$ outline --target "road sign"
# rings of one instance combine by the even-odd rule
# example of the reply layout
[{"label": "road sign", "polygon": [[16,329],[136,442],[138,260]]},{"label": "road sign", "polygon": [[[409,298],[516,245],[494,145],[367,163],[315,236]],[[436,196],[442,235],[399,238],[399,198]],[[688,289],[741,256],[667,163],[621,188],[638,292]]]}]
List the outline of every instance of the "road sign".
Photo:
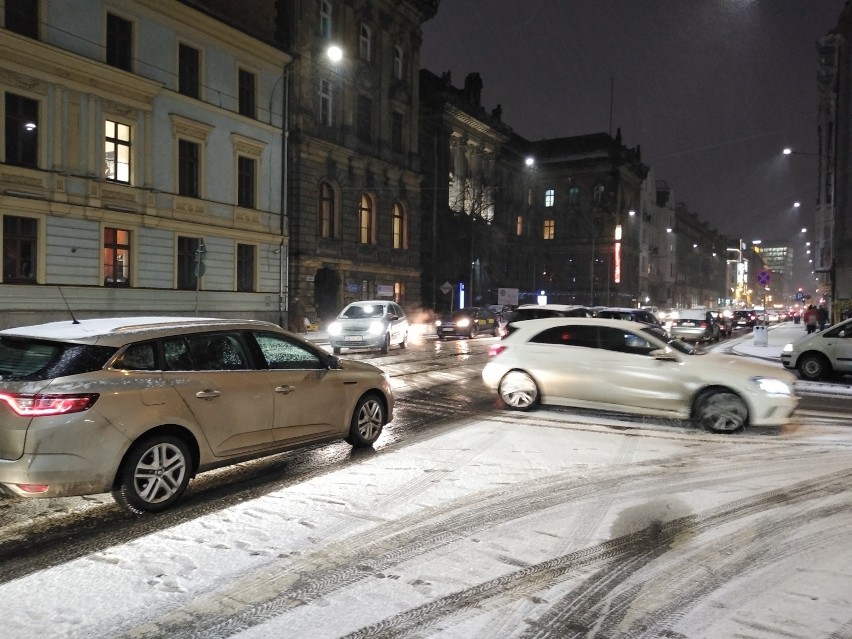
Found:
[{"label": "road sign", "polygon": [[768,269],[763,269],[758,272],[757,276],[757,280],[760,285],[765,286],[769,286],[771,279],[771,273]]},{"label": "road sign", "polygon": [[453,288],[449,281],[444,281],[446,282],[441,285],[440,289],[444,294],[448,294],[449,292],[453,290]]}]

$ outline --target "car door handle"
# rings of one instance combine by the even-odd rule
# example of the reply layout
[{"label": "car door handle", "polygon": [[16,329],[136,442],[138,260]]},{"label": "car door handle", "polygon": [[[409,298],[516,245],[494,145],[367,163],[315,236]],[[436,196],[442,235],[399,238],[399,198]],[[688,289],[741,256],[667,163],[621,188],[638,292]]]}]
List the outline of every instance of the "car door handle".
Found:
[{"label": "car door handle", "polygon": [[220,396],[221,393],[218,391],[207,389],[206,390],[197,392],[196,395],[197,398],[210,400]]},{"label": "car door handle", "polygon": [[283,385],[275,388],[275,392],[281,393],[284,394],[288,394],[296,390],[297,389],[293,386],[289,385]]}]

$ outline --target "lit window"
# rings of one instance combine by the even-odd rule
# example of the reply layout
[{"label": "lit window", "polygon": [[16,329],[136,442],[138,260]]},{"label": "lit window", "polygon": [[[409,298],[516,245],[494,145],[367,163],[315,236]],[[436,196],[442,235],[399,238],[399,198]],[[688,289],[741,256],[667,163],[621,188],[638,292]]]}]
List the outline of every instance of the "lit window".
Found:
[{"label": "lit window", "polygon": [[104,286],[115,287],[130,286],[130,238],[131,234],[129,230],[107,227],[104,231],[103,256]]},{"label": "lit window", "polygon": [[338,235],[337,211],[335,194],[332,185],[325,181],[320,183],[319,194],[320,200],[319,204],[320,208],[320,233],[321,237],[329,239],[335,239]]},{"label": "lit window", "polygon": [[362,244],[374,244],[374,207],[371,199],[367,194],[362,194],[359,209],[359,242]]},{"label": "lit window", "polygon": [[105,120],[105,179],[123,183],[130,183],[131,153],[131,130],[129,126],[109,120]]},{"label": "lit window", "polygon": [[580,190],[578,186],[572,186],[569,190],[569,203],[573,204],[577,204],[579,202],[579,198]]},{"label": "lit window", "polygon": [[523,236],[524,230],[524,220],[523,216],[517,216],[516,223],[516,236]]},{"label": "lit window", "polygon": [[404,249],[408,248],[407,228],[407,222],[404,208],[400,202],[395,202],[393,210],[393,249]]},{"label": "lit window", "polygon": [[547,189],[545,192],[545,207],[553,207],[554,205],[555,193],[555,189]]},{"label": "lit window", "polygon": [[544,220],[544,228],[543,239],[548,240],[554,239],[555,233],[555,221],[551,219],[552,220]]}]

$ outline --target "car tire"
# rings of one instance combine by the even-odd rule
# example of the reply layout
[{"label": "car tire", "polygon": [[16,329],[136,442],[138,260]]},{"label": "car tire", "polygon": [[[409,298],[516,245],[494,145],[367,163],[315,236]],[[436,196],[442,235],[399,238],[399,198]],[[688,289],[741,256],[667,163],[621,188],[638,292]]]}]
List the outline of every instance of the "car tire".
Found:
[{"label": "car tire", "polygon": [[389,349],[390,341],[390,335],[389,333],[385,335],[384,341],[381,347],[380,352],[383,354],[387,354]]},{"label": "car tire", "polygon": [[540,392],[534,379],[525,372],[515,370],[506,374],[501,381],[498,388],[498,393],[507,409],[525,411],[534,409],[540,404]]},{"label": "car tire", "polygon": [[477,337],[478,333],[478,326],[474,323],[469,330],[468,338],[471,339]]},{"label": "car tire", "polygon": [[810,381],[816,381],[828,377],[831,373],[831,366],[829,361],[822,355],[818,353],[807,353],[799,358],[797,365],[800,376],[804,379]]},{"label": "car tire", "polygon": [[444,340],[445,338],[446,337],[442,334],[439,334],[438,337],[439,340]]},{"label": "car tire", "polygon": [[112,493],[113,497],[119,505],[136,514],[160,512],[169,508],[181,497],[190,480],[192,459],[189,447],[184,440],[172,435],[155,435],[137,441],[126,454],[118,473],[116,486]]},{"label": "car tire", "polygon": [[406,349],[408,344],[408,335],[407,330],[403,335],[402,341],[400,343],[400,349]]},{"label": "car tire", "polygon": [[333,354],[338,355],[341,353],[341,348],[336,346],[335,346],[331,349],[333,350]]},{"label": "car tire", "polygon": [[744,400],[738,395],[731,391],[718,389],[707,391],[697,398],[694,409],[694,419],[698,425],[712,432],[736,432],[745,427],[748,422],[748,408]]},{"label": "car tire", "polygon": [[357,447],[370,447],[377,440],[381,433],[387,417],[385,405],[381,398],[373,392],[364,396],[358,401],[351,417],[349,434],[345,440],[351,445]]}]

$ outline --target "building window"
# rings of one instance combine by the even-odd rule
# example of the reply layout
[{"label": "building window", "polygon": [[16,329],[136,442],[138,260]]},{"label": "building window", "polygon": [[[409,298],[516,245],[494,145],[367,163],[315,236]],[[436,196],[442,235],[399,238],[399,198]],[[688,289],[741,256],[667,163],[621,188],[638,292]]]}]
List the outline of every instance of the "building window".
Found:
[{"label": "building window", "polygon": [[393,211],[393,227],[392,232],[394,249],[408,249],[407,224],[406,211],[401,203],[395,201]]},{"label": "building window", "polygon": [[183,140],[179,140],[178,174],[178,189],[179,195],[196,198],[200,196],[199,182],[200,170],[200,145],[191,141]]},{"label": "building window", "polygon": [[366,62],[371,62],[372,38],[372,30],[366,25],[361,23],[359,34],[359,55],[360,59]]},{"label": "building window", "polygon": [[5,163],[36,168],[38,164],[38,127],[39,103],[35,100],[9,93],[5,95]]},{"label": "building window", "polygon": [[516,223],[516,236],[521,237],[524,233],[524,220],[523,216],[517,216]]},{"label": "building window", "polygon": [[177,260],[177,288],[180,290],[196,290],[198,286],[198,279],[196,275],[196,268],[201,256],[200,248],[201,242],[199,238],[180,236],[177,239],[178,243]]},{"label": "building window", "polygon": [[194,98],[199,98],[200,94],[200,50],[185,44],[179,44],[179,68],[178,73],[179,85],[178,89],[181,94]]},{"label": "building window", "polygon": [[3,217],[3,283],[34,283],[36,279],[37,249],[37,238],[38,224],[37,219],[7,215]]},{"label": "building window", "polygon": [[240,68],[239,73],[239,85],[238,89],[239,101],[239,113],[250,118],[256,118],[256,78],[255,74]]},{"label": "building window", "polygon": [[553,207],[555,198],[555,189],[547,189],[545,192],[545,207]]},{"label": "building window", "polygon": [[372,101],[368,98],[364,96],[358,96],[357,103],[356,135],[360,141],[368,143],[372,141]]},{"label": "building window", "polygon": [[337,211],[335,193],[331,184],[327,182],[321,182],[319,190],[320,224],[320,233],[321,237],[329,239],[334,239],[338,237]]},{"label": "building window", "polygon": [[321,125],[328,126],[332,126],[332,85],[330,81],[326,80],[320,80],[319,85],[319,119]]},{"label": "building window", "polygon": [[129,184],[131,179],[131,131],[130,126],[109,120],[105,120],[105,179],[118,182]]},{"label": "building window", "polygon": [[580,190],[578,186],[572,186],[569,190],[569,204],[576,204],[579,202],[579,198]]},{"label": "building window", "polygon": [[125,287],[130,285],[130,231],[116,228],[106,227],[104,231],[103,258],[104,280],[104,286]]},{"label": "building window", "polygon": [[595,185],[593,195],[593,200],[595,204],[599,204],[602,202],[604,191],[604,185]]},{"label": "building window", "polygon": [[34,39],[38,39],[39,27],[39,0],[5,0],[5,13],[4,20],[5,28],[20,35],[26,36]]},{"label": "building window", "polygon": [[555,235],[555,221],[551,219],[544,221],[544,228],[543,239],[548,240],[553,240]]},{"label": "building window", "polygon": [[396,80],[402,80],[404,75],[404,52],[401,46],[394,46],[393,71],[393,75]]},{"label": "building window", "polygon": [[399,154],[404,153],[403,142],[403,114],[396,112],[392,113],[391,134],[391,144],[392,152]]},{"label": "building window", "polygon": [[359,209],[359,242],[362,244],[374,244],[374,206],[371,198],[366,194],[362,194]]},{"label": "building window", "polygon": [[127,71],[132,71],[132,23],[113,14],[107,13],[106,63],[111,66]]},{"label": "building window", "polygon": [[321,0],[320,4],[319,27],[319,34],[321,39],[331,39],[332,23],[332,10],[331,3],[327,0]]},{"label": "building window", "polygon": [[237,244],[237,290],[241,292],[251,292],[255,290],[255,255],[256,247],[253,245],[241,244]]},{"label": "building window", "polygon": [[255,208],[256,178],[256,161],[255,159],[242,156],[238,156],[238,206],[246,208]]}]

